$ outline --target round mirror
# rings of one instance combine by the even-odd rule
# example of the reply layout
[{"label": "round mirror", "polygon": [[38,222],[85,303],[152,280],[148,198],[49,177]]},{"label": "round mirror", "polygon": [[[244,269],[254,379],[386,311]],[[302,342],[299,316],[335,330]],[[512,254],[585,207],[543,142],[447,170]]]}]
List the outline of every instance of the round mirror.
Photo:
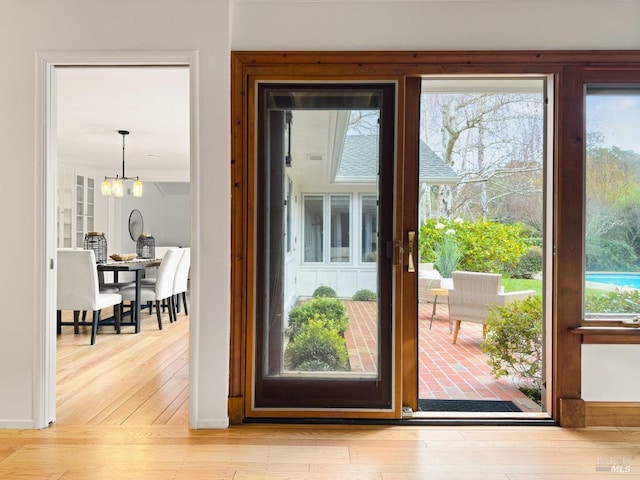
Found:
[{"label": "round mirror", "polygon": [[140,211],[136,209],[131,211],[129,218],[129,230],[130,236],[133,241],[137,241],[138,237],[143,233],[144,227],[143,219],[142,215]]}]

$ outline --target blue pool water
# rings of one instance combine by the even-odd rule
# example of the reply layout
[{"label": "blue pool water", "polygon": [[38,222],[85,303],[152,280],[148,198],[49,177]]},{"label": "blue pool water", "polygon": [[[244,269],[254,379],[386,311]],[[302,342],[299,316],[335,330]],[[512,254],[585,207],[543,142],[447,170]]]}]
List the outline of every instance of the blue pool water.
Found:
[{"label": "blue pool water", "polygon": [[610,284],[621,287],[634,288],[640,289],[640,273],[588,273],[584,276],[586,281],[595,282],[605,284]]}]

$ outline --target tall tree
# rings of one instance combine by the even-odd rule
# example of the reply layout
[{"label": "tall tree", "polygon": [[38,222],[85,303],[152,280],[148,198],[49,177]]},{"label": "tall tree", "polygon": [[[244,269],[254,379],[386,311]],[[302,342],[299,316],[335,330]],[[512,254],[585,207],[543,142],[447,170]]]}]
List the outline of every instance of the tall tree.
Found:
[{"label": "tall tree", "polygon": [[[425,93],[422,97],[423,139],[449,165],[461,176],[461,182],[454,186],[442,185],[438,187],[437,200],[439,207],[437,214],[449,218],[461,216],[471,219],[500,218],[501,206],[507,203],[529,205],[530,198],[541,198],[543,155],[543,99],[541,94],[503,93]],[[535,216],[531,210],[527,214],[534,224],[541,225],[541,205]]]}]

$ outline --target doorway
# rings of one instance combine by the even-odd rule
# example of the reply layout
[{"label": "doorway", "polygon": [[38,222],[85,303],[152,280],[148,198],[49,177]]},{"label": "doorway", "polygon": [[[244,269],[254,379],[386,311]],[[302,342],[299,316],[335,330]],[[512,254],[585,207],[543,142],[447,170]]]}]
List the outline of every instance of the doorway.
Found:
[{"label": "doorway", "polygon": [[[248,138],[256,138],[249,151],[245,177],[249,191],[244,224],[249,226],[246,258],[253,259],[247,274],[247,354],[245,418],[301,416],[324,417],[388,418],[438,416],[472,416],[480,400],[495,408],[480,413],[494,416],[531,414],[548,419],[546,382],[549,366],[544,361],[538,365],[537,382],[526,387],[539,387],[537,403],[515,386],[508,388],[514,398],[475,395],[447,400],[472,400],[474,409],[419,410],[419,400],[441,400],[424,388],[427,377],[452,359],[437,362],[427,357],[438,350],[422,337],[443,325],[442,341],[460,350],[467,349],[467,335],[480,327],[480,339],[474,339],[472,361],[486,365],[479,390],[491,382],[501,385],[512,381],[493,379],[483,347],[483,325],[466,318],[448,320],[452,288],[440,282],[425,287],[423,280],[435,274],[441,281],[444,271],[434,255],[434,238],[427,230],[449,235],[459,226],[459,235],[477,235],[475,246],[484,237],[489,260],[480,258],[469,248],[457,269],[499,277],[496,298],[513,297],[512,289],[537,299],[538,324],[543,331],[534,345],[542,360],[548,351],[549,306],[542,301],[550,287],[544,278],[551,262],[548,253],[550,196],[547,109],[550,103],[546,76],[501,76],[485,77],[412,77],[406,80],[396,114],[404,129],[395,138],[393,169],[384,170],[382,157],[378,174],[376,190],[365,190],[368,182],[343,168],[355,136],[347,134],[349,124],[366,135],[366,125],[353,121],[351,114],[364,112],[341,99],[341,108],[318,103],[331,99],[330,89],[350,84],[347,80],[290,84],[249,77],[249,88]],[[336,333],[346,341],[353,340],[352,330],[370,324],[375,354],[379,355],[382,338],[391,341],[394,373],[403,380],[392,386],[403,408],[367,410],[369,398],[356,396],[346,387],[354,366],[363,367],[363,353],[370,345],[354,341],[348,350],[348,370],[326,364],[311,355],[296,366],[298,321],[315,301],[316,289],[339,300],[347,314],[349,327]],[[426,116],[429,89],[468,100],[481,91],[477,114],[480,118],[495,110],[495,121],[481,125],[480,139],[468,137],[447,149],[447,141],[433,134],[451,127]],[[376,268],[381,269],[380,257],[391,260],[390,270],[378,280],[369,302],[355,302],[356,293],[344,290],[355,267],[365,267],[363,253],[374,254]],[[516,261],[530,249],[535,251],[535,271],[526,271],[536,286],[522,287],[520,282],[504,287],[502,281],[515,277]],[[398,302],[391,304],[391,328],[385,332],[376,311],[380,285],[390,287]],[[378,195],[391,194],[393,206],[392,236],[383,241],[381,224],[368,232],[381,215]],[[449,108],[468,115],[471,106],[449,104]],[[521,195],[519,207],[514,198],[501,202],[508,192]],[[515,404],[517,408],[504,413],[496,404]],[[347,392],[353,404],[341,403],[340,394]],[[497,96],[506,110],[490,103]],[[446,112],[446,105],[436,105],[435,111]],[[525,216],[531,229],[522,232]],[[377,375],[376,364],[365,372]],[[505,257],[498,251],[511,244]],[[467,153],[455,158],[464,145]],[[467,367],[459,363],[452,373]],[[460,337],[453,343],[454,328]],[[501,131],[501,145],[494,137]],[[374,115],[373,127],[381,126]],[[492,300],[481,305],[487,310]],[[305,331],[308,344],[312,333]]]},{"label": "doorway", "polygon": [[[193,98],[190,92],[192,57],[175,61],[176,56],[167,56],[164,60],[156,59],[143,66],[139,60],[130,61],[124,58],[118,63],[96,61],[92,63],[50,61],[46,66],[47,120],[45,127],[47,142],[47,171],[51,172],[47,196],[47,250],[54,266],[55,251],[59,246],[82,248],[81,242],[87,230],[102,230],[110,241],[109,253],[136,252],[136,242],[129,236],[128,219],[132,208],[143,211],[146,224],[156,239],[160,252],[163,246],[192,246],[190,235],[193,204],[190,200],[190,139]],[[45,415],[48,424],[56,420],[56,396],[55,271],[52,267],[47,276],[47,315],[46,334]],[[127,174],[133,174],[143,180],[144,192],[139,204],[133,205],[126,191],[122,199],[100,196],[100,183],[104,177],[117,175],[124,166],[124,147],[117,131],[124,128],[131,130],[126,148]],[[172,215],[180,228],[164,230],[158,219]],[[173,142],[169,149],[161,148],[161,138],[168,135],[161,128],[169,128]],[[157,113],[148,118],[139,103],[150,98],[154,101],[147,108]],[[72,187],[68,197],[64,198],[64,178],[70,178]],[[154,212],[153,205],[165,205],[160,213]],[[190,389],[187,375],[184,379],[186,393]],[[144,148],[148,141],[156,145],[153,149]],[[165,74],[161,81],[153,82],[153,78]],[[172,114],[171,122],[161,120]],[[93,96],[97,104],[86,101]],[[81,197],[77,189],[79,185],[83,187]],[[63,178],[61,185],[56,182],[57,178]],[[64,96],[75,91],[76,96]],[[135,335],[125,329],[122,333]],[[97,107],[101,100],[103,109]],[[122,97],[110,97],[115,93]]]},{"label": "doorway", "polygon": [[548,155],[546,150],[548,93],[545,77],[427,77],[421,80],[419,146],[420,169],[417,230],[419,257],[418,280],[418,416],[511,415],[546,412],[546,335],[549,330],[543,307],[546,266],[544,254],[549,237],[546,227],[546,180]]}]

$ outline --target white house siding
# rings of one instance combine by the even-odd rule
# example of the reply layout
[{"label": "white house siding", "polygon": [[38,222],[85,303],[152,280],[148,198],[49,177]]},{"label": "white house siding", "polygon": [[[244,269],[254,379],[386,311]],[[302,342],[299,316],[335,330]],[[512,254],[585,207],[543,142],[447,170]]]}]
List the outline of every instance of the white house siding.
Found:
[{"label": "white house siding", "polygon": [[349,298],[353,296],[355,292],[361,289],[368,289],[375,292],[377,287],[376,284],[376,274],[374,269],[365,270],[358,268],[322,267],[313,268],[301,266],[298,273],[299,277],[299,296],[311,296],[314,290],[319,286],[324,285],[329,286],[335,290],[338,297],[345,298]]}]

